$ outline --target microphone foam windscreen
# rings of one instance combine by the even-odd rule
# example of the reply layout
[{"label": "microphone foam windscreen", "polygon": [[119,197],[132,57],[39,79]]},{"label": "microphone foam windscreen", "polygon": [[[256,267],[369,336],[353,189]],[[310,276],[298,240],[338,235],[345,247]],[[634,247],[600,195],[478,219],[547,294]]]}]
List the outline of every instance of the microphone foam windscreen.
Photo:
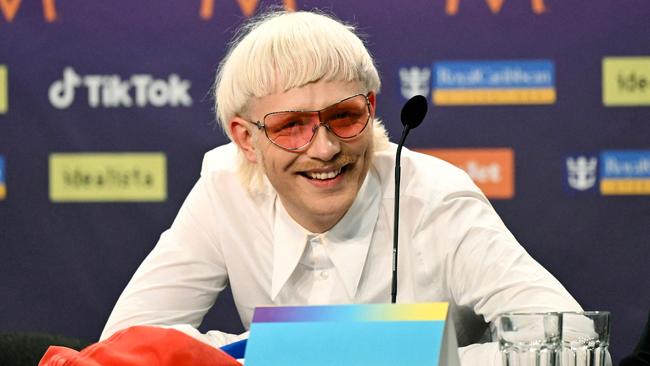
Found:
[{"label": "microphone foam windscreen", "polygon": [[408,100],[403,107],[401,111],[401,121],[404,126],[408,126],[413,129],[420,125],[426,115],[428,108],[428,104],[427,100],[424,96],[420,95],[416,95]]}]

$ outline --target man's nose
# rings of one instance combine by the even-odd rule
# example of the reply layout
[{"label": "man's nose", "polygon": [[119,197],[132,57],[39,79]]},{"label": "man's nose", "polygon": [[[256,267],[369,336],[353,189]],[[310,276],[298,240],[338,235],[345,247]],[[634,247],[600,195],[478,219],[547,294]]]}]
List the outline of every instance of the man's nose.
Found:
[{"label": "man's nose", "polygon": [[316,129],[313,139],[306,152],[308,156],[324,161],[328,161],[335,157],[341,151],[340,140],[324,125],[319,125]]}]

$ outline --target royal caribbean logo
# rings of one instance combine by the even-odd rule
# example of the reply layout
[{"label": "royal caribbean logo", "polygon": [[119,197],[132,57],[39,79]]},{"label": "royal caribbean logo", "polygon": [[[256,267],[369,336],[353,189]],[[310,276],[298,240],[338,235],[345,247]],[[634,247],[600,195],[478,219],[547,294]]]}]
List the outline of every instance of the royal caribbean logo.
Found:
[{"label": "royal caribbean logo", "polygon": [[466,105],[502,105],[525,104],[553,104],[556,100],[554,63],[549,60],[513,60],[511,61],[441,61],[433,63],[432,96],[433,104],[443,106]]},{"label": "royal caribbean logo", "polygon": [[48,96],[50,102],[55,108],[64,109],[70,107],[75,100],[78,90],[86,90],[88,106],[92,108],[131,107],[144,107],[148,106],[159,107],[190,107],[193,101],[189,93],[191,82],[180,78],[177,74],[171,74],[165,79],[157,79],[148,74],[136,74],[124,79],[117,75],[80,75],[71,67],[65,67],[62,79],[54,81],[49,88]]},{"label": "royal caribbean logo", "polygon": [[569,189],[581,192],[590,191],[594,191],[597,186],[598,166],[598,157],[588,154],[577,154],[566,158],[565,161],[566,182]]},{"label": "royal caribbean logo", "polygon": [[650,57],[608,57],[603,59],[602,65],[603,69],[603,104],[606,106],[650,106]]},{"label": "royal caribbean logo", "polygon": [[601,166],[600,171],[600,186],[601,194],[606,195],[650,195],[650,151],[603,151],[600,155]]},{"label": "royal caribbean logo", "polygon": [[6,187],[5,168],[5,161],[4,156],[0,155],[0,200],[4,200],[6,197]]},{"label": "royal caribbean logo", "polygon": [[497,199],[512,199],[515,193],[514,172],[514,151],[510,148],[457,148],[453,149],[416,149],[417,151],[437,157],[450,163],[464,170],[472,179],[488,198]]},{"label": "royal caribbean logo", "polygon": [[165,201],[167,194],[167,179],[166,156],[162,153],[52,153],[49,158],[49,188],[51,202],[106,202],[127,201],[131,202],[156,201]]},{"label": "royal caribbean logo", "polygon": [[650,150],[608,150],[600,152],[599,156],[585,154],[569,156],[565,160],[567,184],[571,190],[582,192],[599,190],[601,195],[650,195]]},{"label": "royal caribbean logo", "polygon": [[8,73],[7,69],[5,65],[0,65],[0,114],[5,114],[8,109]]},{"label": "royal caribbean logo", "polygon": [[425,96],[429,95],[430,80],[431,74],[431,69],[428,67],[422,67],[413,66],[409,67],[401,67],[399,70],[400,86],[400,93],[404,99],[409,99],[416,95],[421,95]]}]

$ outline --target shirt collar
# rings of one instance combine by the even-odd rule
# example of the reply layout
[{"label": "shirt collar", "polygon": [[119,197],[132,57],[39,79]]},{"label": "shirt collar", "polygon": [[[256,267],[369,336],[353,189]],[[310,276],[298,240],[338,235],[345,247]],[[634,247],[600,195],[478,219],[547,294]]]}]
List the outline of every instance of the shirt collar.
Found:
[{"label": "shirt collar", "polygon": [[282,204],[280,199],[276,196],[275,205],[275,211],[273,245],[273,270],[271,294],[271,299],[274,300],[298,264],[305,248],[309,232],[296,223],[290,216]]},{"label": "shirt collar", "polygon": [[[379,211],[381,199],[381,187],[376,173],[372,168],[367,175],[351,207],[340,221],[330,230],[321,235],[328,255],[339,273],[350,299],[354,298],[360,281]],[[274,227],[273,252],[273,271],[271,297],[274,300],[297,266],[304,252],[308,237],[311,233],[295,222],[286,211],[278,197],[276,204]]]}]

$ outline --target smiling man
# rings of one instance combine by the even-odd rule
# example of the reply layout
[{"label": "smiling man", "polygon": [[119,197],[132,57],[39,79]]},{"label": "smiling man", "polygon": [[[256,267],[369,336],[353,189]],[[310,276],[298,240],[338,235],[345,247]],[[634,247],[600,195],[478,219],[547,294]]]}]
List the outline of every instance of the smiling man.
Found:
[{"label": "smiling man", "polygon": [[[217,347],[246,336],[212,331],[202,334],[195,330],[228,282],[244,327],[248,328],[256,305],[390,303],[394,192],[393,173],[395,149],[375,113],[380,82],[374,61],[352,27],[325,15],[308,12],[272,12],[257,18],[244,28],[220,66],[215,85],[218,118],[232,142],[206,153],[198,182],[187,197],[175,221],[137,271],[119,299],[102,335],[102,340],[121,329],[135,325],[172,326]],[[503,224],[483,194],[464,172],[441,160],[406,150],[402,152],[402,186],[398,303],[446,301],[451,304],[463,365],[501,364],[496,343],[479,344],[490,322],[503,312],[577,311],[581,308],[556,279],[530,257]]]},{"label": "smiling man", "polygon": [[[371,164],[373,148],[373,134],[364,130],[374,117],[375,103],[375,92],[366,90],[366,86],[357,81],[316,81],[285,91],[280,90],[269,95],[251,100],[248,113],[255,121],[257,129],[251,129],[250,121],[238,116],[231,118],[228,126],[234,140],[240,147],[248,163],[259,165],[277,193],[282,204],[292,218],[305,229],[315,233],[321,233],[330,229],[342,218],[354,201],[365,179]],[[262,128],[267,138],[260,140]]]}]

